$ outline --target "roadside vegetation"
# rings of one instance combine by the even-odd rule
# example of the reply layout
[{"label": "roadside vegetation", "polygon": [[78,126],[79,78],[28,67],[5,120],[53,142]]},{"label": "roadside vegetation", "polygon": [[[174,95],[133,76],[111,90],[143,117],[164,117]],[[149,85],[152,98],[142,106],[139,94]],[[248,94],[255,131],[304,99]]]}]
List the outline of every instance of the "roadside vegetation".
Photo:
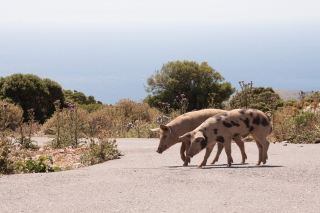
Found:
[{"label": "roadside vegetation", "polygon": [[[177,61],[166,64],[158,71],[148,79],[146,90],[149,94],[141,103],[128,99],[123,99],[113,105],[100,103],[92,96],[86,96],[80,91],[63,90],[59,84],[49,79],[42,79],[33,75],[16,74],[6,77],[0,77],[0,174],[6,174],[62,171],[92,165],[119,158],[122,154],[117,147],[117,138],[155,138],[159,135],[149,130],[163,124],[186,112],[208,108],[220,108],[228,110],[239,108],[255,108],[263,111],[270,116],[273,127],[273,132],[269,137],[270,142],[277,142],[286,141],[292,143],[320,143],[320,109],[319,105],[320,97],[319,92],[313,92],[307,96],[301,90],[299,100],[293,100],[283,101],[277,93],[270,87],[254,87],[253,82],[239,81],[241,91],[236,91],[229,82],[225,82],[223,77],[206,63],[197,64],[197,62]],[[53,139],[44,146],[40,146],[31,138],[44,135]]]}]

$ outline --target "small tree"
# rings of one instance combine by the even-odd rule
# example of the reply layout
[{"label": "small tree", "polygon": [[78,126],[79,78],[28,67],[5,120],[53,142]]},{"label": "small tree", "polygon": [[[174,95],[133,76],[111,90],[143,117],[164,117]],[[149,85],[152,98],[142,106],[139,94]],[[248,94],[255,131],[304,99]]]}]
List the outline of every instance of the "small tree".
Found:
[{"label": "small tree", "polygon": [[147,81],[148,86],[144,89],[149,93],[145,100],[151,107],[156,107],[159,101],[165,100],[169,100],[168,103],[172,105],[176,110],[179,106],[173,104],[173,100],[176,94],[184,94],[188,96],[188,101],[187,112],[196,109],[203,109],[208,107],[208,93],[216,93],[216,104],[222,106],[222,102],[228,100],[235,90],[228,81],[223,83],[224,79],[220,73],[215,70],[205,62],[199,63],[192,61],[176,61],[174,62],[169,62],[163,65],[161,69],[156,71]]},{"label": "small tree", "polygon": [[3,78],[0,83],[0,96],[8,100],[13,103],[21,106],[24,112],[24,121],[28,121],[28,110],[32,108],[34,111],[35,120],[36,120],[42,123],[53,114],[54,110],[53,102],[58,99],[63,101],[63,95],[61,86],[55,82],[49,79],[42,79],[36,75],[28,74],[13,74],[13,75]]}]

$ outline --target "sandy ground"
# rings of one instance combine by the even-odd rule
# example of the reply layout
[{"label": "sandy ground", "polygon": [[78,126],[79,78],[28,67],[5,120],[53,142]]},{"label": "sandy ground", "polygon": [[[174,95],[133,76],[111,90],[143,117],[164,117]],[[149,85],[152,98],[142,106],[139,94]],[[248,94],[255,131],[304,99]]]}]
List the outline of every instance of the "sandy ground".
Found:
[{"label": "sandy ground", "polygon": [[[121,159],[109,161],[98,165],[67,171],[42,174],[28,174],[0,176],[0,212],[118,212],[292,212],[319,212],[320,204],[320,145],[299,145],[279,143],[270,145],[268,163],[264,166],[254,166],[258,153],[255,143],[245,143],[248,158],[246,164],[235,164],[230,168],[225,168],[226,156],[223,152],[217,165],[210,165],[201,170],[196,167],[203,157],[203,151],[192,159],[191,166],[183,167],[179,154],[179,145],[175,145],[161,155],[155,152],[159,139],[117,139],[118,147],[124,155]],[[234,161],[240,162],[241,157],[239,149],[233,144],[232,154]]]}]

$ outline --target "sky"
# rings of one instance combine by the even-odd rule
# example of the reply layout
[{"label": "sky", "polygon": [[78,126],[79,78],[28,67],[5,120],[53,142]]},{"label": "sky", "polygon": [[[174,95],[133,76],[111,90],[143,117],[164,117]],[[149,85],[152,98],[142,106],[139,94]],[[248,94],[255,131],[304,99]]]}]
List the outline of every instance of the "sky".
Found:
[{"label": "sky", "polygon": [[200,62],[206,62],[224,77],[226,82],[230,82],[236,89],[240,89],[238,82],[243,80],[246,82],[253,81],[253,86],[272,87],[276,89],[315,91],[320,90],[320,1],[316,0],[199,0],[195,1],[185,0],[164,0],[160,1],[140,0],[45,0],[0,0],[0,76],[4,77],[17,73],[29,73],[56,81],[65,89],[76,90],[92,96],[104,103],[114,103],[126,98],[140,102],[148,95],[143,87],[147,85],[147,79],[165,64],[171,61],[184,60]]}]

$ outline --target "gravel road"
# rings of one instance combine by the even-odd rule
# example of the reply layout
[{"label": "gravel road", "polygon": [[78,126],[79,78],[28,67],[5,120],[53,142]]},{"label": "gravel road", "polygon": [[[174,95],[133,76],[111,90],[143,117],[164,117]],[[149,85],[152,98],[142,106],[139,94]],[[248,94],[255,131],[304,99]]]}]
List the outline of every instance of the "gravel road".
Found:
[{"label": "gravel road", "polygon": [[[121,159],[109,161],[102,164],[70,171],[41,174],[29,174],[0,176],[0,212],[55,212],[91,212],[216,212],[319,212],[320,206],[320,145],[299,145],[279,143],[271,144],[268,152],[269,160],[265,166],[254,166],[258,155],[258,151],[255,143],[245,143],[248,158],[246,164],[235,164],[230,168],[225,168],[226,154],[222,153],[218,164],[199,169],[195,166],[202,160],[204,153],[203,151],[192,159],[191,166],[183,167],[179,154],[179,145],[175,145],[161,155],[155,152],[159,139],[117,139],[118,147],[124,155]],[[240,162],[241,157],[240,152],[236,145],[232,144],[234,161]],[[213,159],[213,154],[209,159]]]}]

